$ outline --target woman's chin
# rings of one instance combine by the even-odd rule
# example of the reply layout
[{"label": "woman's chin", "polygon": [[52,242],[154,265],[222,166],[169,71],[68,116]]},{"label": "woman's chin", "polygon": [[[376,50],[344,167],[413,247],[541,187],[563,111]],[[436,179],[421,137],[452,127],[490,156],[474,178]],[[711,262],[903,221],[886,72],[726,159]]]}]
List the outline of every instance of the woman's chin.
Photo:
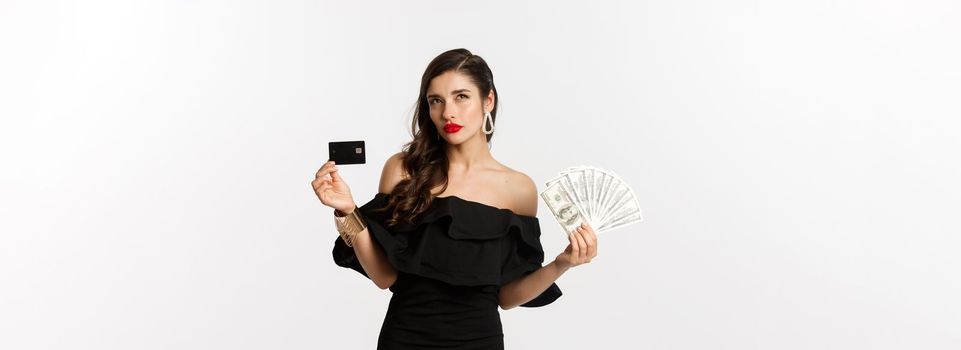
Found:
[{"label": "woman's chin", "polygon": [[464,139],[463,135],[459,132],[455,133],[449,133],[443,138],[448,142],[446,143],[454,144],[458,144],[463,143],[465,139]]},{"label": "woman's chin", "polygon": [[[457,145],[465,143],[470,140],[470,136],[463,129],[455,133],[448,133],[443,137],[448,144]],[[484,139],[484,135],[479,133],[474,137],[479,137]]]}]

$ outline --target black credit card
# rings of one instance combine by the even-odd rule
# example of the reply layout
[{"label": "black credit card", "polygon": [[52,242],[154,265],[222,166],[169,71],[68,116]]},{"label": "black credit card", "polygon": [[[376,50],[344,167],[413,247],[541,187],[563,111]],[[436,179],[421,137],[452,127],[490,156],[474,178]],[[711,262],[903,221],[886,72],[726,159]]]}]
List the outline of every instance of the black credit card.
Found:
[{"label": "black credit card", "polygon": [[366,152],[365,147],[365,141],[361,140],[362,141],[345,141],[329,142],[329,160],[333,160],[337,165],[348,164],[365,164],[365,156]]}]

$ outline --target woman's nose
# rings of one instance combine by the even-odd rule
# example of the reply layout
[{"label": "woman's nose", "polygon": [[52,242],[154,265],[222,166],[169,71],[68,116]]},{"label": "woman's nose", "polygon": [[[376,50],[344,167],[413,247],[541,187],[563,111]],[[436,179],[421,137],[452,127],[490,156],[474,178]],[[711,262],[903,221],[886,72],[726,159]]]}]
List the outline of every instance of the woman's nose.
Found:
[{"label": "woman's nose", "polygon": [[443,116],[444,114],[446,120],[451,120],[455,118],[455,111],[454,107],[450,104],[446,104],[444,105]]}]

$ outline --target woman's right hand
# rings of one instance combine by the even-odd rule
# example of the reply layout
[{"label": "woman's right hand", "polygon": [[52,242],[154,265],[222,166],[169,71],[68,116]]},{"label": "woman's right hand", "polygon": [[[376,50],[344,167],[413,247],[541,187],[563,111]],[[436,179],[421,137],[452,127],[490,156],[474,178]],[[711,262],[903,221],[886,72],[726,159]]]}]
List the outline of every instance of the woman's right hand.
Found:
[{"label": "woman's right hand", "polygon": [[341,178],[333,161],[327,161],[318,171],[315,178],[311,184],[317,196],[324,205],[331,207],[345,213],[349,213],[353,211],[356,206],[346,182]]},{"label": "woman's right hand", "polygon": [[591,226],[585,222],[569,234],[570,243],[564,251],[555,258],[554,263],[565,271],[572,267],[591,262],[591,260],[597,256],[597,235]]}]

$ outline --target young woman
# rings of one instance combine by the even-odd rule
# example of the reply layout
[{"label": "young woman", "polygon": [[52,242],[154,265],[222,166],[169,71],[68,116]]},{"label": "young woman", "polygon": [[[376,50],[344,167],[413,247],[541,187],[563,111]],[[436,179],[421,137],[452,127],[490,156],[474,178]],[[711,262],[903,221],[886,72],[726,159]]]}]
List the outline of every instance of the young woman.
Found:
[{"label": "young woman", "polygon": [[549,264],[542,266],[544,259],[537,213],[538,192],[531,178],[496,161],[489,151],[497,110],[498,97],[492,73],[484,60],[465,49],[454,49],[443,53],[432,60],[423,75],[412,127],[413,140],[385,162],[377,195],[365,204],[357,208],[348,186],[331,161],[320,168],[311,184],[321,203],[334,209],[335,222],[341,236],[334,241],[333,257],[336,264],[355,270],[369,278],[379,287],[393,292],[378,339],[378,349],[456,348],[461,349],[504,349],[503,336],[498,307],[505,310],[518,306],[535,307],[550,304],[562,294],[554,282],[571,267],[590,262],[597,254],[597,236],[588,224],[569,234],[570,245]]}]

